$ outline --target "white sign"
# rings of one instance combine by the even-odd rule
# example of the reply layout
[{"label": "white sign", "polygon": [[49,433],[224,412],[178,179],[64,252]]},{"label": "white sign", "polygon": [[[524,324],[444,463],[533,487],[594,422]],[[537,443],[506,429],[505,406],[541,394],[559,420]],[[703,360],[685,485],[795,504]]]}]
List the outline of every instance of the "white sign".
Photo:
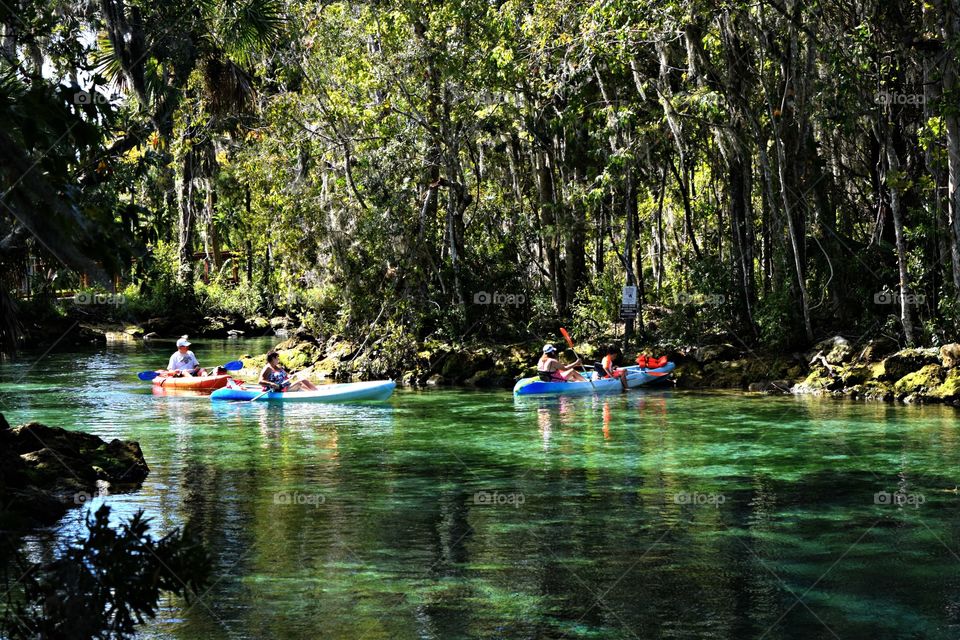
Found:
[{"label": "white sign", "polygon": [[622,294],[622,306],[637,306],[637,286],[624,286]]}]

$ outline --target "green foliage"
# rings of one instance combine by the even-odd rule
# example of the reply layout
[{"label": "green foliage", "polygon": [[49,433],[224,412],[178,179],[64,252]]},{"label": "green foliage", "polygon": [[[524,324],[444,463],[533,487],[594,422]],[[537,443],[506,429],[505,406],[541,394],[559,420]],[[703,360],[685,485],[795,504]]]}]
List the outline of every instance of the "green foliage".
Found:
[{"label": "green foliage", "polygon": [[192,286],[178,281],[175,271],[176,263],[172,244],[160,241],[154,249],[151,259],[144,261],[139,281],[126,287],[123,292],[125,308],[128,314],[136,318],[144,318],[163,317],[178,313],[183,314],[194,313],[198,308],[198,299]]},{"label": "green foliage", "polygon": [[[240,316],[286,313],[297,317],[310,332],[362,338],[387,326],[416,338],[509,340],[553,333],[562,321],[589,335],[613,329],[628,241],[642,268],[651,307],[645,310],[663,339],[692,342],[732,336],[777,347],[811,339],[815,330],[862,329],[884,321],[890,309],[863,304],[863,295],[891,284],[900,249],[916,291],[930,296],[953,278],[934,238],[950,238],[940,210],[949,167],[944,149],[954,103],[947,97],[920,109],[895,97],[924,89],[926,63],[910,43],[941,11],[910,3],[894,12],[800,5],[788,17],[770,4],[728,4],[720,14],[707,2],[660,6],[649,2],[411,2],[360,3],[203,0],[186,12],[168,3],[117,4],[129,32],[108,29],[96,42],[79,34],[103,31],[106,16],[57,1],[52,7],[30,2],[21,19],[30,37],[13,45],[15,61],[0,61],[0,104],[20,167],[35,161],[50,183],[38,196],[12,171],[0,174],[22,214],[53,206],[52,193],[71,206],[37,237],[77,239],[70,264],[112,262],[118,228],[143,257],[129,276],[127,312],[141,318],[181,309]],[[225,251],[250,259],[252,278],[237,288],[215,274],[210,285],[186,281],[196,251]],[[97,83],[121,93],[112,103],[72,104],[63,88],[91,55]],[[902,193],[905,248],[896,246],[885,203],[894,188]],[[22,79],[34,61],[27,40],[52,62],[62,82]],[[878,165],[878,135],[888,135],[902,157],[899,172]],[[950,333],[930,306],[914,310],[926,336]],[[483,292],[524,298],[522,304],[478,304],[474,297]],[[0,238],[21,224],[0,211]],[[796,71],[784,87],[784,65]],[[32,148],[54,150],[33,158]]]},{"label": "green foliage", "polygon": [[622,285],[614,269],[609,268],[598,277],[593,279],[579,292],[575,301],[572,306],[572,313],[571,330],[578,335],[591,338],[609,333],[611,326],[619,321],[619,312],[622,290]]},{"label": "green foliage", "polygon": [[796,304],[789,292],[784,289],[780,289],[768,293],[759,300],[754,317],[759,329],[762,344],[775,349],[786,350],[797,346],[797,337],[800,333],[800,318]]},{"label": "green foliage", "polygon": [[230,282],[224,278],[220,278],[209,283],[197,282],[195,286],[195,293],[202,311],[207,315],[223,315],[245,319],[251,318],[258,315],[262,307],[262,298],[254,288]]},{"label": "green foliage", "polygon": [[109,524],[110,508],[104,505],[86,518],[87,536],[70,544],[58,552],[53,560],[34,563],[21,556],[16,571],[21,577],[5,585],[6,603],[2,615],[3,636],[12,640],[38,638],[132,638],[137,626],[156,615],[158,602],[163,593],[174,593],[189,600],[199,594],[209,579],[211,564],[206,551],[186,532],[174,531],[158,539],[151,536],[149,522],[140,511],[114,529]]}]

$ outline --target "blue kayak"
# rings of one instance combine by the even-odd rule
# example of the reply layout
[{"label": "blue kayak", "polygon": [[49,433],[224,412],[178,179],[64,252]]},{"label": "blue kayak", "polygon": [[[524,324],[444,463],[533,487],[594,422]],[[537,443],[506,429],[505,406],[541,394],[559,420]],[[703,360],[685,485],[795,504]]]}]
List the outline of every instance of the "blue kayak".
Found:
[{"label": "blue kayak", "polygon": [[[622,388],[620,380],[609,378],[596,379],[596,372],[588,372],[584,375],[591,381],[577,382],[543,382],[537,377],[525,378],[518,381],[513,390],[515,396],[536,395],[560,395],[621,392]],[[628,371],[627,376],[627,386],[632,389],[668,377],[675,367],[674,362],[668,362],[661,367],[653,369],[642,368],[636,365],[622,368]]]},{"label": "blue kayak", "polygon": [[369,400],[384,400],[390,397],[397,385],[391,380],[321,385],[314,391],[269,392],[258,398],[263,392],[259,386],[248,386],[241,388],[226,387],[217,390],[210,395],[212,401],[249,401],[257,398],[256,402],[326,402],[330,403]]}]

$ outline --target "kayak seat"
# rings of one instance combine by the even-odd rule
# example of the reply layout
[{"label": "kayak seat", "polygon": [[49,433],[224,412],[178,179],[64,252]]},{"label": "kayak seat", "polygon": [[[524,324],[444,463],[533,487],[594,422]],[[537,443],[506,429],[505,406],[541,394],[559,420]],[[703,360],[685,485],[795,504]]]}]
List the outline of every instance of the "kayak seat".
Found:
[{"label": "kayak seat", "polygon": [[602,363],[598,362],[593,363],[593,368],[597,379],[604,378],[608,375],[607,374],[603,367]]},{"label": "kayak seat", "polygon": [[550,372],[538,371],[539,380],[543,382],[549,382],[553,381],[552,375]]}]

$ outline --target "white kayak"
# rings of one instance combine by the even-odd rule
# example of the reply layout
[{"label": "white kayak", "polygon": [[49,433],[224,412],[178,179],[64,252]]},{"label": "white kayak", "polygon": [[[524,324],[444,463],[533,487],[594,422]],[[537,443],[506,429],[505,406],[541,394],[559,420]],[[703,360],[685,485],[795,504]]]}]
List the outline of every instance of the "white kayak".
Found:
[{"label": "white kayak", "polygon": [[330,402],[328,403],[368,400],[384,400],[390,397],[397,384],[392,380],[374,381],[320,385],[317,390],[270,392],[264,394],[260,386],[227,387],[216,390],[209,397],[214,401],[249,401],[257,398],[256,402]]},{"label": "white kayak", "polygon": [[[513,391],[515,396],[538,395],[559,395],[621,392],[623,390],[619,379],[608,378],[596,379],[596,373],[591,371],[586,374],[588,381],[578,382],[542,382],[539,377],[532,377],[519,380],[516,384]],[[662,366],[654,369],[642,368],[636,365],[624,368],[627,372],[627,386],[632,389],[669,376],[675,367],[674,362],[668,362]]]}]

